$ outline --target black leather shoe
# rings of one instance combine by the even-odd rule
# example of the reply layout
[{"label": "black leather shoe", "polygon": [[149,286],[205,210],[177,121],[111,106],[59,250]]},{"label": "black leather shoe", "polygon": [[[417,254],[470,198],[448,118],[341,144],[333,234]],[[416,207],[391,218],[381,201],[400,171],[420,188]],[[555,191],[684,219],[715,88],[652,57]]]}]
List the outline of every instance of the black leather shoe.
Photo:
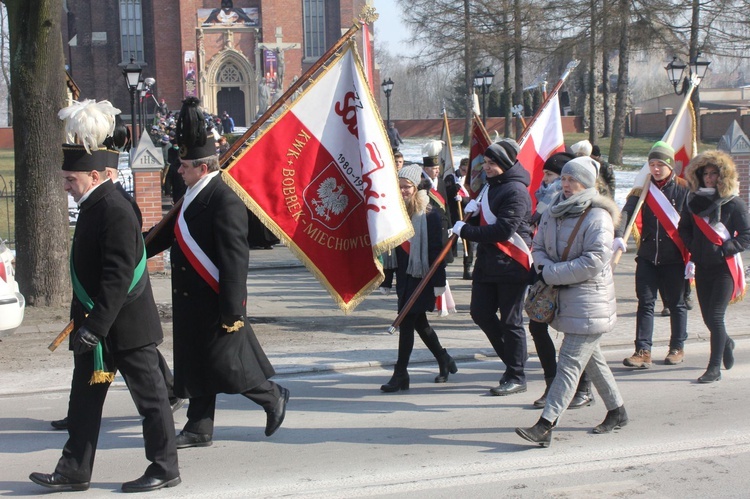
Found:
[{"label": "black leather shoe", "polygon": [[627,425],[629,421],[628,416],[623,405],[618,408],[608,411],[606,416],[603,422],[595,427],[592,431],[596,434],[604,434],[609,433],[616,429],[619,429]]},{"label": "black leather shoe", "polygon": [[186,400],[181,398],[176,398],[171,400],[170,399],[170,404],[172,413],[176,412],[178,410],[185,404]]},{"label": "black leather shoe", "polygon": [[133,481],[127,482],[122,485],[121,490],[126,493],[147,492],[167,487],[173,487],[178,485],[182,482],[180,476],[170,479],[163,479],[144,475]]},{"label": "black leather shoe", "polygon": [[490,394],[497,396],[504,396],[513,394],[526,392],[528,386],[524,383],[519,383],[512,381],[501,381],[499,386],[490,389]]},{"label": "black leather shoe", "polygon": [[68,428],[68,419],[66,416],[64,419],[51,421],[50,423],[53,428],[57,430],[67,430]]},{"label": "black leather shoe", "polygon": [[30,480],[35,483],[48,488],[60,491],[66,490],[79,491],[83,491],[88,490],[90,486],[90,482],[87,481],[83,482],[70,479],[56,472],[49,474],[34,472],[29,475]]},{"label": "black leather shoe", "polygon": [[281,387],[281,395],[279,398],[273,411],[267,413],[267,424],[265,430],[265,434],[268,438],[275,433],[284,421],[287,403],[291,394],[288,389]]},{"label": "black leather shoe", "polygon": [[212,445],[212,435],[208,434],[199,434],[183,430],[177,435],[175,440],[177,449],[180,449],[194,447],[204,447]]},{"label": "black leather shoe", "polygon": [[697,379],[698,383],[703,383],[703,384],[715,382],[721,380],[721,375],[719,367],[713,367],[709,366],[704,374]]},{"label": "black leather shoe", "polygon": [[586,391],[577,391],[573,399],[569,405],[567,409],[577,409],[588,406],[594,405],[595,399],[592,392],[590,390]]},{"label": "black leather shoe", "polygon": [[542,417],[533,427],[527,428],[516,428],[515,431],[521,437],[528,441],[536,443],[545,448],[550,446],[551,440],[552,429],[555,425],[544,419]]},{"label": "black leather shoe", "polygon": [[383,385],[381,385],[380,390],[385,393],[394,393],[400,390],[409,390],[410,386],[410,378],[408,372],[404,371],[402,372],[395,372],[387,383]]},{"label": "black leather shoe", "polygon": [[728,370],[732,368],[734,364],[735,360],[734,361],[733,351],[735,347],[735,341],[731,338],[727,338],[723,355],[723,364],[725,369]]}]

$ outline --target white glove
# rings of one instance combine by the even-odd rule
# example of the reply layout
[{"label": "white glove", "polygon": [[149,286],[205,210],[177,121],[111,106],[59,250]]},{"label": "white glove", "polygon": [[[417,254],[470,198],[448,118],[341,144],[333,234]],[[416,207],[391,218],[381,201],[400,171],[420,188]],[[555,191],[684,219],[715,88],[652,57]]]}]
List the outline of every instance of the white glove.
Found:
[{"label": "white glove", "polygon": [[624,253],[628,252],[627,251],[627,246],[623,238],[619,237],[615,237],[613,241],[612,248],[613,252],[618,252],[616,251],[620,250]]},{"label": "white glove", "polygon": [[466,213],[475,213],[479,211],[480,207],[476,200],[472,199],[466,206],[464,209],[465,214]]},{"label": "white glove", "polygon": [[685,279],[694,279],[695,277],[695,264],[691,261],[690,261],[686,264],[685,271]]},{"label": "white glove", "polygon": [[446,287],[442,286],[444,287],[434,287],[434,295],[437,297],[442,295],[445,293]]},{"label": "white glove", "polygon": [[390,295],[392,288],[386,287],[379,287],[379,289],[380,293],[386,296]]},{"label": "white glove", "polygon": [[451,229],[448,229],[447,232],[449,238],[452,237],[453,233],[452,227]]},{"label": "white glove", "polygon": [[462,235],[461,234],[461,230],[465,224],[465,222],[461,221],[457,221],[451,230],[453,234],[455,234],[458,236]]},{"label": "white glove", "polygon": [[455,201],[460,202],[462,201],[463,197],[459,194],[457,194],[454,199]]}]

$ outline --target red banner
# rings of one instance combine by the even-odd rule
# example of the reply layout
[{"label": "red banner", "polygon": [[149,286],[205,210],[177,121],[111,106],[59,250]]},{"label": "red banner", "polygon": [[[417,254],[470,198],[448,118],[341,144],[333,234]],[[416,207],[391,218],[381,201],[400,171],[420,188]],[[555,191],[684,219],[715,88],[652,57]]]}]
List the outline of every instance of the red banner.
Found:
[{"label": "red banner", "polygon": [[333,60],[311,86],[227,168],[227,181],[243,199],[248,206],[300,259],[330,292],[339,306],[347,313],[383,280],[382,267],[375,256],[396,246],[414,234],[400,195],[394,162],[385,130],[363,74],[362,67],[350,48]]}]

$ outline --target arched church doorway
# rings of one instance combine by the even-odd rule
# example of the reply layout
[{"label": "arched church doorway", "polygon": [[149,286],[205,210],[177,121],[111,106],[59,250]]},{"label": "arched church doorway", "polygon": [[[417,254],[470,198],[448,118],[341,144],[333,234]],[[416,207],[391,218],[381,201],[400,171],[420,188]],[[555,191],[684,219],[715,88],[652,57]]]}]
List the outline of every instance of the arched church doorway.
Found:
[{"label": "arched church doorway", "polygon": [[217,101],[217,110],[220,117],[226,111],[232,117],[236,126],[247,127],[247,121],[245,111],[245,97],[244,93],[240,88],[232,87],[225,87],[219,90],[216,97]]}]

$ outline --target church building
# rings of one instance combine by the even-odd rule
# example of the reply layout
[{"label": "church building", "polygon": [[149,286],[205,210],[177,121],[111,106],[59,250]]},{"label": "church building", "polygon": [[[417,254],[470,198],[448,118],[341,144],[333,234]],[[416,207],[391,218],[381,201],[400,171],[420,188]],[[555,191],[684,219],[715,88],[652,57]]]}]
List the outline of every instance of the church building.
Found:
[{"label": "church building", "polygon": [[[130,120],[130,96],[122,71],[132,61],[142,67],[142,79],[151,78],[156,81],[145,103],[147,114],[152,115],[162,98],[170,110],[178,110],[183,99],[190,96],[199,97],[205,110],[219,116],[226,110],[233,118],[236,126],[246,127],[311,66],[352,26],[370,0],[100,0],[64,0],[63,31],[65,54],[69,73],[80,89],[81,98],[107,99],[123,111],[123,119]],[[359,53],[363,53],[363,37],[360,32],[356,37]],[[368,72],[376,75],[373,66]]]}]

